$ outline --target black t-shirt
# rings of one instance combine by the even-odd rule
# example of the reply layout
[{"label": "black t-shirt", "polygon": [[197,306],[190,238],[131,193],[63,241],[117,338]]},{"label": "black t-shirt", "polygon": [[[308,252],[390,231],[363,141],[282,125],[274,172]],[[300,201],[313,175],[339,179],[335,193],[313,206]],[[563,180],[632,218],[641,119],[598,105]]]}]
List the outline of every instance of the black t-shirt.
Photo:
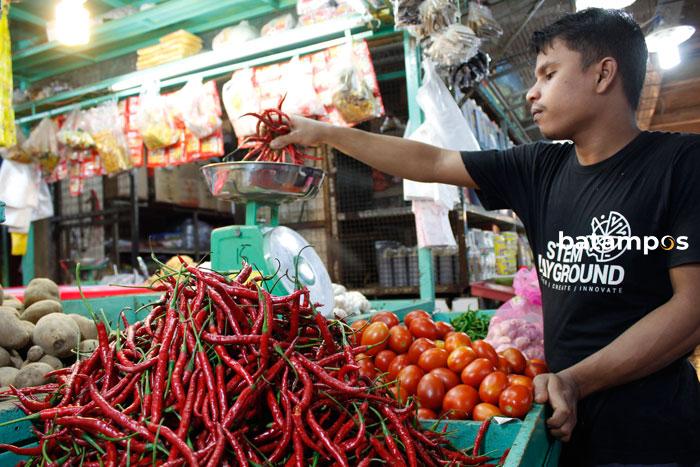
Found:
[{"label": "black t-shirt", "polygon": [[[669,300],[673,293],[668,269],[682,264],[700,263],[700,136],[674,133],[643,132],[616,154],[597,164],[585,166],[579,164],[573,144],[536,143],[499,151],[464,152],[462,156],[465,166],[478,186],[480,199],[487,209],[512,208],[524,223],[537,264],[543,299],[545,354],[551,370],[556,372],[571,366],[607,345],[641,318]],[[691,364],[685,358],[646,378],[590,396],[579,403],[579,421],[569,451],[576,450],[580,463],[651,463],[700,461],[700,385]]]}]

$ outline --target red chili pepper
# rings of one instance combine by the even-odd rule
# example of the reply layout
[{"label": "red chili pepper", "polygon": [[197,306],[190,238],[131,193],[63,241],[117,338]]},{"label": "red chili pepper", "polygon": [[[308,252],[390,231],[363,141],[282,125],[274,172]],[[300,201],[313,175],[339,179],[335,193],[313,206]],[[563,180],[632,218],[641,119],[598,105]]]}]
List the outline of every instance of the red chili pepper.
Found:
[{"label": "red chili pepper", "polygon": [[473,453],[474,456],[478,456],[482,442],[484,438],[490,424],[491,419],[485,419],[482,423],[478,431],[474,442]]},{"label": "red chili pepper", "polygon": [[337,449],[337,447],[331,440],[326,433],[315,419],[311,410],[306,412],[306,420],[311,428],[312,432],[318,437],[323,445],[326,449],[336,461],[338,463],[342,466],[349,466],[348,460],[344,453]]},{"label": "red chili pepper", "polygon": [[136,421],[125,415],[114,408],[107,402],[97,390],[94,383],[90,382],[89,387],[91,396],[98,406],[106,416],[116,423],[122,426],[140,434],[146,438],[150,442],[154,442],[154,437],[149,433],[147,429]]},{"label": "red chili pepper", "polygon": [[150,422],[146,422],[148,430],[152,433],[158,433],[162,436],[174,447],[178,450],[187,461],[190,466],[198,466],[199,464],[191,450],[184,441],[175,434],[171,429],[163,425],[157,425]]},{"label": "red chili pepper", "polygon": [[417,463],[416,452],[414,443],[407,429],[393,410],[388,406],[382,404],[381,409],[382,413],[390,422],[399,436],[403,444],[408,458],[409,467],[416,467]]}]

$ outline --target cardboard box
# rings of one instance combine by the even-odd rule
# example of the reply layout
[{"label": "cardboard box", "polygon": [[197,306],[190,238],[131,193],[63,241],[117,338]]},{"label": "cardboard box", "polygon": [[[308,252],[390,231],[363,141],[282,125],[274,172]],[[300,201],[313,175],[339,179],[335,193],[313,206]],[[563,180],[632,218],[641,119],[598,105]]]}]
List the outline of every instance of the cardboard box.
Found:
[{"label": "cardboard box", "polygon": [[[104,187],[104,196],[107,198],[130,198],[130,178],[128,173],[121,173],[116,176],[105,178]],[[148,179],[146,167],[141,167],[135,170],[135,179],[137,195],[138,199],[143,201],[148,199]]]},{"label": "cardboard box", "polygon": [[154,169],[154,177],[155,201],[165,203],[176,204],[177,200],[176,178],[177,178],[174,168],[166,167]]}]

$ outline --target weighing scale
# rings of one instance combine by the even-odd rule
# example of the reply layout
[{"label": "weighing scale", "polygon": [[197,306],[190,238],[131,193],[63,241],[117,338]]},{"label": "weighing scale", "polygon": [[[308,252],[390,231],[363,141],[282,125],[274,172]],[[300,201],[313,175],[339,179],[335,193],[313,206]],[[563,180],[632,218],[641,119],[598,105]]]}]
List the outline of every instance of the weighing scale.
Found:
[{"label": "weighing scale", "polygon": [[[265,277],[276,276],[274,286],[271,292],[275,295],[287,295],[297,288],[297,283],[308,288],[313,301],[324,305],[320,310],[327,318],[332,316],[334,298],[331,279],[321,259],[310,244],[299,234],[290,228],[279,225],[278,211],[281,204],[295,201],[313,199],[317,194],[326,176],[322,169],[286,163],[266,162],[224,162],[206,165],[201,169],[213,196],[219,199],[246,203],[246,216],[245,225],[233,225],[213,230],[211,237],[211,268],[217,271],[234,271],[240,269],[242,261],[249,263]],[[265,206],[271,209],[270,223],[258,220],[258,210]]]}]

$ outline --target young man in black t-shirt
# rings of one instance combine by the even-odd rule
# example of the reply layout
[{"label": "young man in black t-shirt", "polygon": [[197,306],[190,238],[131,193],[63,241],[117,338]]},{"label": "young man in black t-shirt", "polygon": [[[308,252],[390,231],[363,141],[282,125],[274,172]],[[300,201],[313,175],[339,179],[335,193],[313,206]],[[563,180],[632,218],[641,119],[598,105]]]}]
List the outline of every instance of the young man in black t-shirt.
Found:
[{"label": "young man in black t-shirt", "polygon": [[544,136],[552,140],[571,140],[574,144],[535,143],[502,151],[454,152],[411,141],[328,125],[293,116],[291,133],[275,142],[277,146],[290,143],[313,145],[326,143],[379,170],[413,180],[446,183],[479,189],[483,204],[490,209],[511,208],[522,218],[535,255],[543,297],[546,359],[552,372],[535,378],[536,402],[551,404],[554,414],[546,421],[552,434],[566,442],[561,465],[649,464],[694,465],[700,462],[700,384],[686,357],[700,342],[700,137],[686,134],[642,132],[636,127],[635,112],[645,77],[647,50],[641,29],[629,16],[618,11],[591,9],[566,16],[532,37],[537,54],[536,82],[527,95],[534,119]]}]

